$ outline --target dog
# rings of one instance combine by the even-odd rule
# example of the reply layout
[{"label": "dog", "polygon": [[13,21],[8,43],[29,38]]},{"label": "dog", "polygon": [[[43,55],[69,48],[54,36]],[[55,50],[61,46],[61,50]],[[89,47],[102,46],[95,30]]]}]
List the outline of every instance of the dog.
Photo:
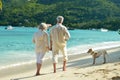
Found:
[{"label": "dog", "polygon": [[97,58],[101,56],[103,56],[104,61],[103,64],[107,63],[106,62],[106,57],[107,51],[102,49],[100,50],[92,51],[94,50],[90,49],[86,52],[91,55],[92,55],[93,59],[93,64],[95,64],[96,57]]}]

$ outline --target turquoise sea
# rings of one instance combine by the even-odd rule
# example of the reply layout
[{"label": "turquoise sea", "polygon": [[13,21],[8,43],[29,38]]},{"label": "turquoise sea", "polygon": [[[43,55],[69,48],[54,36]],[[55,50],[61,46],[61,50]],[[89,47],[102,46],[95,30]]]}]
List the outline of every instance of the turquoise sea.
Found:
[{"label": "turquoise sea", "polygon": [[[30,28],[24,27],[15,27],[11,30],[7,30],[6,31],[5,26],[0,26],[0,69],[2,69],[8,67],[19,65],[26,64],[35,61],[35,59],[34,44],[32,43],[32,39],[33,33],[37,31],[37,28],[28,27]],[[87,51],[90,48],[98,49],[105,48],[109,48],[116,47],[120,46],[120,35],[115,31],[102,32],[99,30],[70,30],[71,37],[69,41],[68,42],[68,46],[67,44],[68,50],[68,54],[80,54]],[[48,52],[45,57],[51,57],[51,52]],[[49,34],[49,31],[48,32]]]}]

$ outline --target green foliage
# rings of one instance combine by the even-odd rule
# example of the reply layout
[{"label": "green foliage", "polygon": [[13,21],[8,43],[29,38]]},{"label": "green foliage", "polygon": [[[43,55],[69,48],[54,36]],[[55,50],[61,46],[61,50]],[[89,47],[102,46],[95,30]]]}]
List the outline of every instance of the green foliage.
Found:
[{"label": "green foliage", "polygon": [[40,23],[43,22],[50,23],[54,25],[56,22],[56,18],[59,14],[60,15],[64,16],[65,19],[64,24],[69,27],[83,29],[88,29],[95,28],[97,29],[102,28],[106,28],[112,30],[116,30],[120,28],[120,1],[118,0],[3,0],[3,9],[1,13],[0,14],[0,25],[4,25],[23,26],[36,26]]},{"label": "green foliage", "polygon": [[0,0],[0,10],[2,10],[2,1]]}]

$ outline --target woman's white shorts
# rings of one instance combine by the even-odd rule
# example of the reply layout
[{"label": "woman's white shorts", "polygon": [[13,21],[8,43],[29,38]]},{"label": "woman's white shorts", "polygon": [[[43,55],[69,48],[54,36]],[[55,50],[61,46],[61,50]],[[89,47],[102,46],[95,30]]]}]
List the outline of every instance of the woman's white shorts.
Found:
[{"label": "woman's white shorts", "polygon": [[46,53],[43,53],[39,52],[41,53],[36,53],[36,62],[40,64],[42,64],[43,58],[45,54]]}]

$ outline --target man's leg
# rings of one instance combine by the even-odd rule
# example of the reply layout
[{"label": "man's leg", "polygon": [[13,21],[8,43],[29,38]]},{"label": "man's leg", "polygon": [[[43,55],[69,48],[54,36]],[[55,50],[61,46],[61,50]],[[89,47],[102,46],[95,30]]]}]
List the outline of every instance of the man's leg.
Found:
[{"label": "man's leg", "polygon": [[66,61],[63,61],[63,71],[66,71]]},{"label": "man's leg", "polygon": [[61,49],[61,51],[63,55],[63,71],[66,71],[66,64],[68,59],[66,47],[63,47],[65,48]]},{"label": "man's leg", "polygon": [[58,53],[53,53],[53,65],[54,73],[56,73],[56,65],[58,62]]},{"label": "man's leg", "polygon": [[53,63],[54,73],[56,73],[56,63]]},{"label": "man's leg", "polygon": [[53,65],[54,73],[56,73],[56,65],[58,62],[58,54],[54,54],[56,55],[53,55]]}]

